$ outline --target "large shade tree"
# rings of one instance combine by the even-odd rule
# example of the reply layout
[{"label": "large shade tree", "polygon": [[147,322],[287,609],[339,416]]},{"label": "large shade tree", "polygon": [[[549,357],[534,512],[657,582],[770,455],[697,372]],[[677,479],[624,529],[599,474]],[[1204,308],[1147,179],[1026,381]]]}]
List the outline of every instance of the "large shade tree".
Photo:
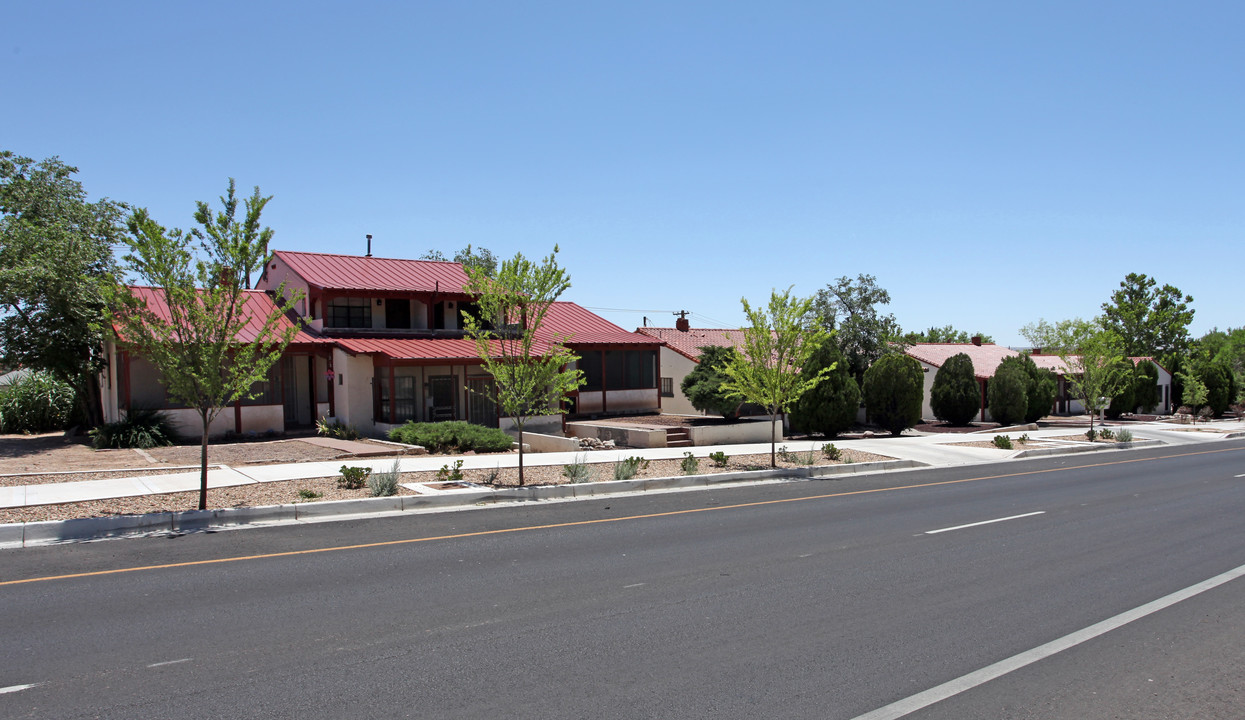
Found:
[{"label": "large shade tree", "polygon": [[11,368],[21,366],[45,371],[74,388],[81,416],[91,426],[103,421],[98,377],[105,365],[104,346],[106,338],[104,289],[113,283],[114,266],[113,247],[124,236],[124,205],[104,199],[88,202],[86,191],[74,176],[78,170],[54,157],[38,162],[3,150],[0,156],[0,363]]},{"label": "large shade tree", "polygon": [[1170,284],[1159,286],[1156,280],[1144,274],[1130,273],[1121,281],[1119,289],[1112,293],[1110,300],[1102,305],[1102,326],[1118,337],[1124,354],[1128,356],[1151,356],[1158,357],[1185,351],[1190,343],[1189,328],[1195,312],[1189,305],[1194,299]]},{"label": "large shade tree", "polygon": [[107,294],[119,340],[155,366],[169,396],[197,412],[201,423],[199,509],[206,509],[209,427],[222,410],[240,399],[253,397],[300,327],[285,318],[300,296],[279,287],[274,303],[248,303],[244,280],[266,260],[255,248],[272,236],[269,229],[260,227],[260,215],[269,198],[261,197],[258,189],[244,202],[245,215],[238,219],[232,178],[220,215],[203,213],[203,203],[194,217],[210,226],[187,232],[177,228],[168,229],[153,220],[145,209],[136,209],[129,218],[123,269],[149,287],[112,286]]},{"label": "large shade tree", "polygon": [[860,383],[867,368],[882,355],[898,349],[893,343],[901,340],[901,329],[893,314],[883,314],[879,308],[890,303],[889,293],[878,285],[874,276],[862,273],[854,280],[844,275],[817,293],[813,301],[816,314],[825,330],[837,330],[837,339],[849,365],[852,374]]}]

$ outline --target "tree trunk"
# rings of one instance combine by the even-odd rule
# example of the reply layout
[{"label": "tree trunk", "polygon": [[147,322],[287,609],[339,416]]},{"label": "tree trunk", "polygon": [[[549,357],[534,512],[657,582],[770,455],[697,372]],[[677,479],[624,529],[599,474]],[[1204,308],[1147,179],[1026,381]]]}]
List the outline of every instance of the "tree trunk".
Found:
[{"label": "tree trunk", "polygon": [[519,458],[519,466],[518,464],[519,475],[518,486],[524,486],[524,460],[523,427],[520,423],[518,426]]},{"label": "tree trunk", "polygon": [[201,463],[200,472],[200,488],[198,504],[198,510],[207,510],[208,468],[208,450],[209,420],[206,414],[202,415],[203,423],[203,428],[201,440],[201,448],[200,459]]},{"label": "tree trunk", "polygon": [[98,427],[104,423],[102,410],[101,389],[98,376],[89,372],[85,379],[82,397],[84,420],[89,427]]},{"label": "tree trunk", "polygon": [[771,414],[771,468],[776,468],[776,427],[777,414]]}]

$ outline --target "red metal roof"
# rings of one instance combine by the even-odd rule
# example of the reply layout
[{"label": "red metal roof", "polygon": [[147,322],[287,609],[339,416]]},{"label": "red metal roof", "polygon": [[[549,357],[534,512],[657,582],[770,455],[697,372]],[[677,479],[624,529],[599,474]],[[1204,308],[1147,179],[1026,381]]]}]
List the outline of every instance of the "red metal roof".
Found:
[{"label": "red metal roof", "polygon": [[475,343],[471,339],[423,338],[339,338],[334,341],[344,349],[355,354],[380,354],[395,360],[435,360],[473,362],[480,362]]},{"label": "red metal roof", "polygon": [[660,344],[650,337],[624,329],[572,302],[560,301],[553,303],[537,336],[549,340],[556,334],[564,335],[567,346],[609,344],[650,345],[654,348]]},{"label": "red metal roof", "polygon": [[274,255],[282,260],[298,275],[312,286],[328,290],[418,292],[450,294],[465,294],[463,288],[470,281],[460,263],[371,257],[291,251],[275,251]]},{"label": "red metal roof", "polygon": [[662,341],[674,351],[694,361],[699,361],[701,347],[711,346],[726,347],[742,347],[744,340],[744,331],[739,329],[722,330],[710,329],[692,329],[681,331],[675,328],[663,328],[646,327],[637,329],[637,333],[647,335]]},{"label": "red metal roof", "polygon": [[[236,340],[241,343],[253,342],[259,335],[265,320],[277,307],[272,297],[262,290],[243,290],[243,312],[247,321],[236,335]],[[146,286],[128,286],[132,294],[146,303],[148,308],[159,318],[168,321],[171,317],[162,289]],[[295,344],[306,343],[319,344],[332,343],[332,340],[315,335],[305,329],[299,329],[291,342]],[[288,316],[282,315],[275,328],[278,333],[283,332],[295,326]]]}]

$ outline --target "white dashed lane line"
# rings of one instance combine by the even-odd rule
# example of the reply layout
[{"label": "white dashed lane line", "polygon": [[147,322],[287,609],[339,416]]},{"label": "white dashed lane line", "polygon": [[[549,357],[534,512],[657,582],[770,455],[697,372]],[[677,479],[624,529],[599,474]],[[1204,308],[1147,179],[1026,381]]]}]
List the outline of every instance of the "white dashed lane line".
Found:
[{"label": "white dashed lane line", "polygon": [[950,527],[927,531],[924,534],[935,534],[979,526],[1044,514],[1045,511],[1034,512],[966,524]]}]

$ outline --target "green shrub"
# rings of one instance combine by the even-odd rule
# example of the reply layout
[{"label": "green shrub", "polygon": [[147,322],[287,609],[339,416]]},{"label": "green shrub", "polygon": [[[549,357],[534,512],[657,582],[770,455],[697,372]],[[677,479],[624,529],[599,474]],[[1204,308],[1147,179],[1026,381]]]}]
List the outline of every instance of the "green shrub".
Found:
[{"label": "green shrub", "polygon": [[698,363],[684,378],[680,386],[682,391],[694,408],[701,411],[729,417],[734,416],[741,403],[740,399],[723,389],[722,385],[729,379],[724,370],[739,353],[732,347],[707,346],[700,348],[701,354]]},{"label": "green shrub", "polygon": [[816,386],[802,394],[790,411],[791,424],[801,431],[833,437],[855,424],[860,403],[860,388],[850,373],[847,361],[833,338],[827,338],[814,352],[809,361],[801,368],[801,376],[806,380],[813,378],[824,366],[833,368]]},{"label": "green shrub", "polygon": [[323,436],[344,440],[355,440],[360,437],[357,429],[350,425],[343,424],[336,420],[330,423],[327,418],[321,417],[316,420],[317,434]]},{"label": "green shrub", "polygon": [[931,389],[930,403],[934,416],[952,425],[967,425],[980,410],[981,402],[981,388],[975,376],[975,372],[971,358],[965,353],[959,353],[948,359],[937,371]]},{"label": "green shrub", "polygon": [[490,428],[461,421],[450,421],[431,423],[417,423],[411,421],[389,431],[388,436],[393,441],[422,446],[434,453],[453,452],[498,452],[510,450],[514,441],[503,431],[496,428]]},{"label": "green shrub", "polygon": [[46,372],[31,372],[0,391],[0,433],[39,433],[63,429],[67,426],[73,411],[75,395],[73,388]]},{"label": "green shrub", "polygon": [[1016,424],[1025,418],[1028,407],[1028,375],[1021,365],[1003,362],[999,365],[992,378],[988,381],[987,398],[989,411],[993,421],[1005,426]]},{"label": "green shrub", "polygon": [[890,353],[881,357],[869,367],[864,376],[863,397],[870,419],[896,436],[920,422],[923,397],[924,374],[919,362],[912,357],[899,353]]},{"label": "green shrub", "polygon": [[1094,442],[1099,434],[1092,428],[1085,433],[1086,438],[1090,442]]},{"label": "green shrub", "polygon": [[708,455],[709,460],[718,468],[724,468],[728,466],[729,462],[729,457],[724,451],[715,451]]},{"label": "green shrub", "polygon": [[1137,363],[1134,381],[1134,401],[1141,411],[1148,413],[1153,411],[1160,402],[1160,389],[1158,385],[1158,369],[1153,362],[1143,360]]},{"label": "green shrub", "polygon": [[778,456],[785,462],[798,465],[814,465],[816,461],[815,451],[811,450],[804,452],[795,452],[791,451],[784,445],[778,451]]},{"label": "green shrub", "polygon": [[131,408],[123,419],[114,423],[107,423],[90,431],[92,446],[98,449],[111,448],[148,448],[172,445],[178,439],[168,416],[154,409]]},{"label": "green shrub", "polygon": [[1009,450],[1013,449],[1013,444],[1010,438],[1005,435],[996,435],[993,439],[993,443],[997,448],[1002,449]]},{"label": "green shrub", "polygon": [[586,462],[586,456],[581,454],[576,456],[574,462],[564,466],[562,471],[564,476],[572,483],[578,483],[587,481],[591,473],[591,468]]},{"label": "green shrub", "polygon": [[344,489],[361,489],[365,486],[367,477],[371,472],[370,468],[354,466],[349,466],[343,465],[340,469],[341,476],[337,480],[338,487]]},{"label": "green shrub", "polygon": [[456,483],[464,481],[464,476],[462,469],[464,461],[459,458],[452,466],[448,464],[444,465],[436,473],[436,480],[439,482],[452,482]]},{"label": "green shrub", "polygon": [[1016,442],[1020,444],[1027,444],[1031,439],[1027,432],[1016,438]]},{"label": "green shrub", "polygon": [[613,476],[615,480],[626,480],[635,477],[639,472],[648,467],[649,462],[641,457],[633,456],[616,462],[613,469]]},{"label": "green shrub", "polygon": [[1105,440],[1111,440],[1115,439],[1115,434],[1110,429],[1106,428],[1102,428],[1098,434],[1100,439]]},{"label": "green shrub", "polygon": [[828,443],[822,447],[822,454],[828,459],[832,461],[838,461],[842,459],[842,451],[832,443]]},{"label": "green shrub", "polygon": [[396,495],[398,491],[400,475],[400,461],[396,457],[390,469],[383,471],[369,474],[367,478],[367,484],[372,497],[387,497]]},{"label": "green shrub", "polygon": [[1125,428],[1126,429],[1120,429],[1116,434],[1117,441],[1121,443],[1126,443],[1130,442],[1134,439],[1131,431]]},{"label": "green shrub", "polygon": [[699,460],[690,452],[684,452],[684,456],[680,463],[680,470],[685,475],[695,475],[699,473]]},{"label": "green shrub", "polygon": [[1230,370],[1217,362],[1209,362],[1200,367],[1197,374],[1207,390],[1206,405],[1211,408],[1214,417],[1221,417],[1230,405],[1233,398],[1233,379]]},{"label": "green shrub", "polygon": [[298,490],[298,495],[301,500],[314,500],[323,497],[323,493],[317,492],[310,489],[303,488]]}]

